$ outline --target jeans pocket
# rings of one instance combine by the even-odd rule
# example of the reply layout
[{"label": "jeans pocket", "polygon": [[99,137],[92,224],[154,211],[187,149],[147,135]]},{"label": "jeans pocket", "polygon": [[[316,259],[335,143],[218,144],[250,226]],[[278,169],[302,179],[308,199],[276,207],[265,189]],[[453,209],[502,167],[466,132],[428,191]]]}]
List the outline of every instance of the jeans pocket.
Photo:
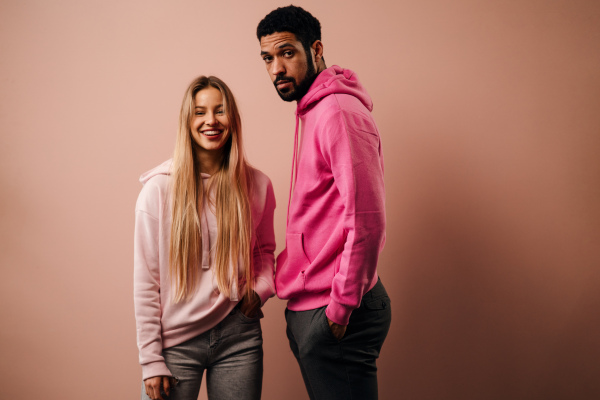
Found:
[{"label": "jeans pocket", "polygon": [[322,310],[322,316],[320,319],[322,320],[321,324],[324,331],[325,336],[327,339],[335,341],[337,343],[338,343],[342,340],[338,340],[334,335],[329,324],[328,318],[325,312],[326,308],[327,307],[323,307]]},{"label": "jeans pocket", "polygon": [[239,308],[236,308],[236,314],[238,317],[242,322],[243,323],[250,324],[259,322],[261,318],[259,313],[257,313],[257,315],[253,317],[249,317],[244,314]]},{"label": "jeans pocket", "polygon": [[390,300],[388,296],[383,296],[378,298],[369,300],[364,302],[364,308],[368,310],[384,310],[390,307]]}]

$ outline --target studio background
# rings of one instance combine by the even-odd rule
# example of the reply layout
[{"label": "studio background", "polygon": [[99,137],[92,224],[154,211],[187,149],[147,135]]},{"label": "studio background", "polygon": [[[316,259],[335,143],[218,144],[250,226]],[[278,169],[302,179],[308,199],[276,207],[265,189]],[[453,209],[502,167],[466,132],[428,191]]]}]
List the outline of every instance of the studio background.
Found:
[{"label": "studio background", "polygon": [[[392,300],[393,322],[379,362],[380,399],[592,399],[600,397],[600,245],[600,3],[594,0],[518,1],[436,0],[412,1],[348,1],[300,0],[296,2],[322,21],[325,62],[355,70],[372,97],[384,148],[387,201],[387,243],[380,259],[379,272]],[[189,82],[198,75],[216,74],[230,86],[240,104],[248,159],[272,179],[277,197],[276,221],[277,253],[283,248],[292,151],[295,105],[280,101],[260,59],[255,27],[270,10],[288,3],[272,1],[0,0],[0,354],[1,397],[5,399],[139,399],[141,369],[138,364],[132,296],[134,207],[140,188],[139,175],[172,156],[181,98]],[[283,315],[285,303],[273,297],[266,305],[263,323],[265,359],[263,399],[307,399],[300,372],[288,346]]]}]

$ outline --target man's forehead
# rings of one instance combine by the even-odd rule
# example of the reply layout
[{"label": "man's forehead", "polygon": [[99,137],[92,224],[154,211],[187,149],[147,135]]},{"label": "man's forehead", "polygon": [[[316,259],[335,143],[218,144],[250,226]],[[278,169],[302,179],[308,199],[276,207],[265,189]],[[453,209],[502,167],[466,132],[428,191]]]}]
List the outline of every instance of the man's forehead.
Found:
[{"label": "man's forehead", "polygon": [[278,48],[286,46],[286,45],[293,46],[301,45],[294,34],[290,32],[275,32],[275,33],[261,37],[260,42],[261,48]]}]

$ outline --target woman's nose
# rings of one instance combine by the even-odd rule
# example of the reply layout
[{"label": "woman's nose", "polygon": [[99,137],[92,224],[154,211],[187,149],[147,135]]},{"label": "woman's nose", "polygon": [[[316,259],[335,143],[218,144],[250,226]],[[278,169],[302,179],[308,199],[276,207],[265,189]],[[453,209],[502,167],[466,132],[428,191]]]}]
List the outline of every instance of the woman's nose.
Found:
[{"label": "woman's nose", "polygon": [[212,114],[207,115],[207,119],[205,123],[208,125],[212,125],[210,126],[217,124],[218,122],[214,114],[210,113]]}]

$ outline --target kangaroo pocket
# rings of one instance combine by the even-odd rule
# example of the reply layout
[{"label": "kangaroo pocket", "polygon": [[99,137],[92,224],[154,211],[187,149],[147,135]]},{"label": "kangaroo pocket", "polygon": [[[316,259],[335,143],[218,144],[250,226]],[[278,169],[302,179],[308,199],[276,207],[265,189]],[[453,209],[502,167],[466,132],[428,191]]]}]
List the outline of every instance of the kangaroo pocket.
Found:
[{"label": "kangaroo pocket", "polygon": [[[316,254],[313,260],[311,260],[310,265],[305,271],[305,282],[304,287],[305,291],[314,293],[326,290],[330,290],[333,279],[339,268],[340,262],[346,239],[346,235],[343,229],[333,229],[328,237],[311,237],[309,244],[309,254]],[[305,237],[304,243],[306,247],[307,244]]]},{"label": "kangaroo pocket", "polygon": [[304,251],[303,240],[303,233],[286,233],[286,248],[277,258],[277,266],[275,279],[278,297],[286,299],[295,293],[304,291],[305,287],[305,270],[310,267],[310,262]]},{"label": "kangaroo pocket", "polygon": [[[286,238],[286,248],[279,256],[277,260],[276,283],[277,293],[280,298],[288,299],[302,292],[318,293],[330,289],[333,278],[338,269],[346,238],[344,231],[335,229],[328,237],[316,237],[310,238],[301,233],[287,233]],[[306,254],[307,245],[317,254],[312,261]],[[306,240],[313,240],[308,244]]]}]

